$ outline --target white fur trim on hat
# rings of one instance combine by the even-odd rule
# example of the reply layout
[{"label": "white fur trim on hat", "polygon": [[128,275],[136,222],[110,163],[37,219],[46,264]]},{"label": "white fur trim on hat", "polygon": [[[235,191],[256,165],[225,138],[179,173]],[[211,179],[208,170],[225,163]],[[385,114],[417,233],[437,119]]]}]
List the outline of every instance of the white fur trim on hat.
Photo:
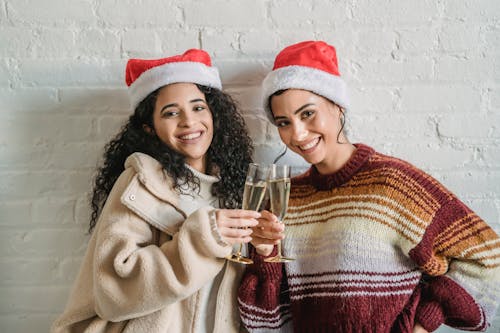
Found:
[{"label": "white fur trim on hat", "polygon": [[263,93],[262,100],[265,112],[270,121],[274,124],[274,119],[268,104],[269,97],[276,92],[280,90],[293,89],[298,89],[307,90],[326,98],[345,109],[349,109],[349,100],[347,91],[347,87],[344,81],[339,77],[321,70],[303,66],[292,65],[276,69],[269,73],[263,81]]},{"label": "white fur trim on hat", "polygon": [[129,86],[128,90],[132,109],[136,108],[138,104],[152,92],[161,87],[169,84],[178,83],[194,83],[222,90],[222,85],[217,68],[213,67],[209,67],[201,63],[195,62],[177,62],[173,63],[167,63],[163,65],[154,67],[144,72]]}]

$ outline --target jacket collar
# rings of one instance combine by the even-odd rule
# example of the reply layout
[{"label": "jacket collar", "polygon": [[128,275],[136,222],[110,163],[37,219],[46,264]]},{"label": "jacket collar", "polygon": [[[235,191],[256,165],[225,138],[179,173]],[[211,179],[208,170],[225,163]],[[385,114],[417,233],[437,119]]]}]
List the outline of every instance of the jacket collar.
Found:
[{"label": "jacket collar", "polygon": [[187,216],[179,207],[179,197],[177,193],[174,189],[172,180],[166,174],[162,166],[157,160],[146,154],[136,152],[129,156],[125,163],[125,169],[134,171],[136,174],[123,193],[121,199],[122,203],[153,226],[171,235],[175,234]]},{"label": "jacket collar", "polygon": [[158,161],[147,154],[137,152],[130,155],[126,160],[124,165],[126,169],[131,167],[136,171],[139,181],[154,195],[160,199],[168,202],[178,207],[178,202],[179,198],[174,189],[172,179],[167,176],[162,166]]}]

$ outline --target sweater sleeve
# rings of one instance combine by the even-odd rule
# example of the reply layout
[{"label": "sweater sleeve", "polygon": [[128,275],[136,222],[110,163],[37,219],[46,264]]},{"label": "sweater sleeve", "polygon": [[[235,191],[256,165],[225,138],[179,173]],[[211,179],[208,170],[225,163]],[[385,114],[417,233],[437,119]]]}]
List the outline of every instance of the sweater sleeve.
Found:
[{"label": "sweater sleeve", "polygon": [[186,298],[198,290],[217,275],[224,265],[225,261],[224,257],[230,253],[232,247],[220,243],[214,236],[210,222],[210,208],[200,208],[187,218],[172,239],[159,246],[155,243],[151,225],[119,203],[119,199],[114,196],[99,222],[93,265],[94,294],[96,312],[101,318],[112,321],[121,321],[146,315]]},{"label": "sweater sleeve", "polygon": [[484,331],[489,325],[494,316],[500,300],[500,241],[498,236],[486,223],[455,197],[454,197],[438,210],[430,224],[427,228],[421,241],[410,251],[410,255],[424,271],[424,279],[422,289],[422,297],[416,313],[416,319],[427,331],[435,331],[442,323],[458,329]]},{"label": "sweater sleeve", "polygon": [[[270,263],[264,262],[265,257],[257,254],[254,248],[250,244],[250,256],[253,260],[254,264],[248,265],[240,285],[238,299],[240,314],[244,325],[249,332],[283,332],[291,325],[290,306],[290,302],[285,270],[283,263]],[[276,247],[269,257],[276,255]]]}]

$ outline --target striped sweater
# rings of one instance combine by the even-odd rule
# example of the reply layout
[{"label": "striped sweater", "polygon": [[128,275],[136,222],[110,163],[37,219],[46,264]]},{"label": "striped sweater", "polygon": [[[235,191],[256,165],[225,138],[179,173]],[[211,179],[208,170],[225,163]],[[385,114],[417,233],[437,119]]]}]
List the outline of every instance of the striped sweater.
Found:
[{"label": "striped sweater", "polygon": [[409,332],[417,321],[429,331],[435,330],[442,324],[469,330],[485,330],[494,316],[500,295],[500,240],[493,230],[482,220],[433,178],[404,161],[383,155],[364,145],[358,143],[355,153],[342,169],[331,175],[320,175],[313,166],[304,174],[293,179],[288,212],[285,218],[286,237],[283,243],[283,252],[297,260],[286,264],[264,263],[262,257],[251,251],[255,263],[247,268],[239,293],[239,306],[243,322],[250,332]]}]

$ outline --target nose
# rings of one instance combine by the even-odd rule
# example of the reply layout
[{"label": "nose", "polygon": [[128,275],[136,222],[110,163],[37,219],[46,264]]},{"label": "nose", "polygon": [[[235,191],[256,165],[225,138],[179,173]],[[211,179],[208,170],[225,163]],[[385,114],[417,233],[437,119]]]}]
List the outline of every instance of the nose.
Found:
[{"label": "nose", "polygon": [[297,142],[299,142],[304,140],[307,138],[308,132],[304,124],[300,122],[296,122],[290,125],[292,125],[292,139]]},{"label": "nose", "polygon": [[181,118],[179,124],[182,127],[189,127],[194,124],[195,120],[195,113],[187,110],[181,113]]}]

